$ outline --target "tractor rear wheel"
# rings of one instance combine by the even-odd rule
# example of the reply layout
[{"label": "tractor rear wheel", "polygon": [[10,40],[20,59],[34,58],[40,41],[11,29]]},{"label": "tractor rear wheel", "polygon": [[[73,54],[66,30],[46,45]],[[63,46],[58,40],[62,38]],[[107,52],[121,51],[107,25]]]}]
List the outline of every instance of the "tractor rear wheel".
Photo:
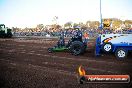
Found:
[{"label": "tractor rear wheel", "polygon": [[84,44],[82,42],[78,41],[74,41],[70,46],[70,51],[73,55],[77,56],[75,55],[79,55],[83,53],[85,49]]}]

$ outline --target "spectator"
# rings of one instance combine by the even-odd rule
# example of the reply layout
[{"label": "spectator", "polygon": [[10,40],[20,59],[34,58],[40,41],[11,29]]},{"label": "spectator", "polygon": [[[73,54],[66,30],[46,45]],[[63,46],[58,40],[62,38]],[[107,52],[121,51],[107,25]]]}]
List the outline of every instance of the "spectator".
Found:
[{"label": "spectator", "polygon": [[87,32],[85,30],[83,37],[84,35],[84,40],[87,44],[89,37],[89,36]]}]

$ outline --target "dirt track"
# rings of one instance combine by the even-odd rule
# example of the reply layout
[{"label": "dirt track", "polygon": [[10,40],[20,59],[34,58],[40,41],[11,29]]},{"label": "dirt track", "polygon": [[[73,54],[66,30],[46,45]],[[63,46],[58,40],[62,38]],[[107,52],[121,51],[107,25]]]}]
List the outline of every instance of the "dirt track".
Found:
[{"label": "dirt track", "polygon": [[130,75],[131,78],[132,76],[132,55],[128,55],[128,59],[121,61],[117,60],[114,55],[104,55],[101,57],[94,57],[94,46],[93,42],[89,43],[89,48],[84,55],[76,56],[74,56],[67,52],[61,52],[49,53],[47,52],[47,48],[55,45],[56,41],[56,39],[51,39],[35,38],[27,39],[23,38],[19,39],[20,38],[15,38],[13,39],[0,39],[0,88],[128,88],[132,88],[132,86],[130,87],[130,84],[86,84],[82,85],[78,83],[77,78],[78,72],[78,68],[81,64],[82,65],[86,71],[87,74],[126,74]]}]

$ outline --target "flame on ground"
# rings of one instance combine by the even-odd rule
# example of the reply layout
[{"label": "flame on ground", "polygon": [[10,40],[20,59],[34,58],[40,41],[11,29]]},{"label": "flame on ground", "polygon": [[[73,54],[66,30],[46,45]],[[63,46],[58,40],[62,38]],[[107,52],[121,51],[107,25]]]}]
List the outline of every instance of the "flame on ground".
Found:
[{"label": "flame on ground", "polygon": [[82,66],[79,66],[79,70],[78,68],[79,74],[80,76],[84,76],[86,74],[84,68],[83,70]]}]

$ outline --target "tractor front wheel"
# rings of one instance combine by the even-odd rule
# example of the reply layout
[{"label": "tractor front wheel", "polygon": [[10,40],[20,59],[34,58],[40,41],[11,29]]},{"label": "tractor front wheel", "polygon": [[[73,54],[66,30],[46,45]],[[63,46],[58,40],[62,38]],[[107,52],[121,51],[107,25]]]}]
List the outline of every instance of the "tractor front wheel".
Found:
[{"label": "tractor front wheel", "polygon": [[51,53],[53,52],[53,48],[48,48],[48,52]]}]

